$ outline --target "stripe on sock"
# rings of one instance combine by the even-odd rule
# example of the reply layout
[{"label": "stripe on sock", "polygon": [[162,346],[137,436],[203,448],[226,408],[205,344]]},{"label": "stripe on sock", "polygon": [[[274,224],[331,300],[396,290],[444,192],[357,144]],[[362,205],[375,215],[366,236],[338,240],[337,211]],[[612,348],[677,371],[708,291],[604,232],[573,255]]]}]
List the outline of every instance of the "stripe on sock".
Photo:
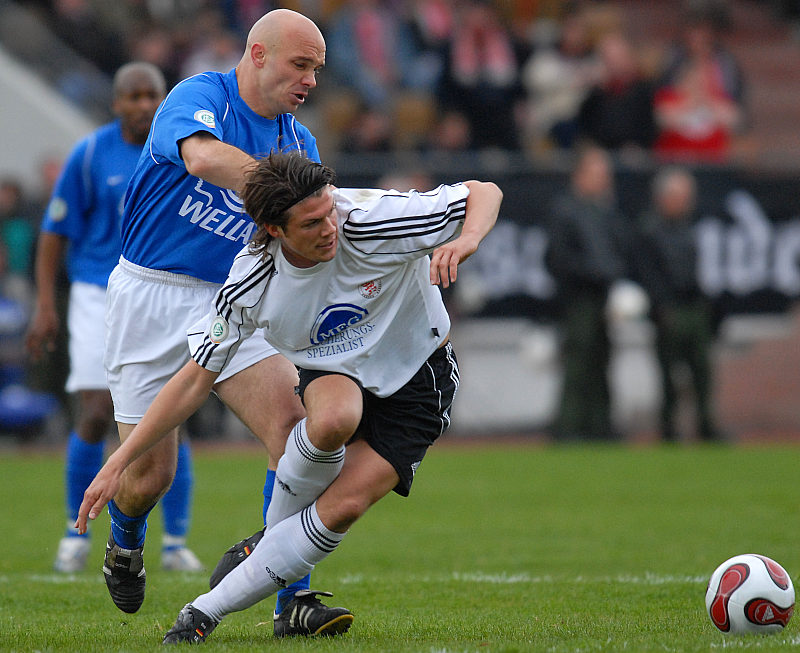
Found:
[{"label": "stripe on sock", "polygon": [[293,431],[294,441],[301,456],[310,462],[315,463],[336,464],[341,463],[344,458],[345,449],[343,447],[333,452],[325,452],[313,446],[308,440],[307,434],[304,434],[306,420],[304,419],[296,425]]},{"label": "stripe on sock", "polygon": [[301,513],[301,522],[304,533],[311,543],[324,553],[331,553],[339,543],[340,539],[336,540],[329,537],[314,523],[314,516],[312,512],[314,505],[304,509]]}]

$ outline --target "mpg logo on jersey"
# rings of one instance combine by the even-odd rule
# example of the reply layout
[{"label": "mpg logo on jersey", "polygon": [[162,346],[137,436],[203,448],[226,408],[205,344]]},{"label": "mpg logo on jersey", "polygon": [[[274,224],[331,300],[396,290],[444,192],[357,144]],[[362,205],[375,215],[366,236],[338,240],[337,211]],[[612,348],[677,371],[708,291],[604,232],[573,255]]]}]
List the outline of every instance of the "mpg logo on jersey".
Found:
[{"label": "mpg logo on jersey", "polygon": [[227,338],[229,331],[229,326],[226,320],[221,315],[217,315],[212,321],[209,330],[209,338],[214,344],[219,344]]},{"label": "mpg logo on jersey", "polygon": [[193,114],[194,119],[211,128],[215,128],[216,124],[214,114],[210,110],[200,109]]},{"label": "mpg logo on jersey", "polygon": [[327,307],[318,315],[311,330],[310,340],[313,345],[317,345],[345,331],[367,317],[369,312],[365,309],[351,304],[336,304]]}]

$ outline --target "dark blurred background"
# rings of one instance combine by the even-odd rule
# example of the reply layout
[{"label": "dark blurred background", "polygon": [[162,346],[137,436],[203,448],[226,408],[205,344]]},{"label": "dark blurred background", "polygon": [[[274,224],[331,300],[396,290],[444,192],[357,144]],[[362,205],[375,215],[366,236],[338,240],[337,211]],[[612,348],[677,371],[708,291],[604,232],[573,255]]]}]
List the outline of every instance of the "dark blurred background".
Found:
[{"label": "dark blurred background", "polygon": [[[548,261],[552,201],[568,190],[577,152],[590,143],[607,150],[613,163],[616,201],[632,232],[649,205],[652,178],[665,166],[679,164],[696,176],[698,195],[693,221],[698,251],[696,278],[713,311],[714,412],[725,439],[793,438],[800,430],[800,316],[795,309],[800,292],[800,2],[789,0],[316,0],[276,3],[254,0],[0,0],[0,294],[9,299],[8,311],[0,300],[0,430],[44,439],[69,406],[61,390],[64,360],[33,370],[19,346],[32,294],[32,259],[39,222],[63,158],[78,139],[109,118],[111,76],[122,63],[146,59],[165,71],[169,86],[202,70],[228,70],[238,63],[249,26],[266,11],[280,6],[300,10],[318,23],[327,41],[327,60],[316,89],[297,117],[315,133],[323,160],[339,171],[339,185],[429,189],[441,183],[473,178],[496,181],[506,193],[499,223],[477,254],[465,264],[456,289],[447,294],[464,376],[452,427],[455,435],[510,433],[548,439],[561,394],[563,337],[558,316],[565,306]],[[613,346],[609,369],[614,424],[621,438],[648,441],[656,439],[662,387],[654,351],[654,327],[647,310],[632,310],[608,320],[608,332]],[[197,438],[245,437],[213,401],[189,426]],[[680,368],[675,372],[681,405],[692,403],[692,386]],[[35,399],[40,412],[16,424],[13,409]],[[690,408],[679,409],[685,440],[693,440]]]}]

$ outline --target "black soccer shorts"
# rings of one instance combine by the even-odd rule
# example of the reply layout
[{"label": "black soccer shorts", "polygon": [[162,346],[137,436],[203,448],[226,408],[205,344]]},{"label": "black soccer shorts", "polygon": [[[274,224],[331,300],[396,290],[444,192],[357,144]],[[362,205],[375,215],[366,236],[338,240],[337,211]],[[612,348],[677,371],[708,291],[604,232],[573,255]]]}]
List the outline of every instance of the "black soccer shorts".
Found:
[{"label": "black soccer shorts", "polygon": [[[394,467],[400,479],[394,491],[402,496],[408,496],[414,476],[427,450],[446,429],[450,423],[450,409],[458,387],[459,379],[458,363],[452,345],[449,341],[433,353],[406,384],[393,394],[384,398],[378,397],[362,387],[363,405],[362,419],[351,441],[363,438],[377,453]],[[299,368],[299,393],[302,400],[306,388],[310,382],[319,377],[337,372]]]}]

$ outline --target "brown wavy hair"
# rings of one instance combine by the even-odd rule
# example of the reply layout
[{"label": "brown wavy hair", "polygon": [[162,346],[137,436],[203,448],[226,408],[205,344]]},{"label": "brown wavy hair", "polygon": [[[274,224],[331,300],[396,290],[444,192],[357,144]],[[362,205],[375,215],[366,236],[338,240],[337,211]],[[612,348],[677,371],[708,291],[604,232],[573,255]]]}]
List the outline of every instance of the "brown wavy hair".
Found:
[{"label": "brown wavy hair", "polygon": [[306,198],[320,194],[324,188],[335,181],[335,174],[333,170],[296,152],[289,153],[273,153],[259,160],[256,166],[247,176],[241,197],[245,210],[255,222],[257,229],[250,243],[250,252],[263,255],[272,239],[267,230],[267,226],[272,225],[285,228],[289,219],[289,209]]}]

